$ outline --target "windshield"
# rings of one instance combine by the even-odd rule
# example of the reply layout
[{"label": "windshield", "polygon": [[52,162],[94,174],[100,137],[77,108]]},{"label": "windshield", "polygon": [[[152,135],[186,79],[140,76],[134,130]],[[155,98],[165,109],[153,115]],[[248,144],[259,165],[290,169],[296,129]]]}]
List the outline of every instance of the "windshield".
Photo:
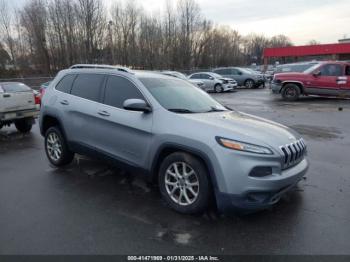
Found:
[{"label": "windshield", "polygon": [[260,74],[261,72],[248,68],[245,68],[245,70],[251,73],[256,74]]},{"label": "windshield", "polygon": [[222,76],[216,73],[210,73],[210,75],[216,78],[222,78]]},{"label": "windshield", "polygon": [[139,79],[145,86],[157,101],[166,109],[170,111],[181,113],[200,113],[218,111],[226,111],[227,109],[216,101],[208,94],[189,83],[185,81],[178,79],[172,79],[152,78],[140,77]]},{"label": "windshield", "polygon": [[321,65],[319,64],[315,64],[313,65],[305,70],[304,69],[304,73],[308,73],[307,74],[311,73],[315,70]]},{"label": "windshield", "polygon": [[258,74],[252,70],[244,68],[239,68],[239,70],[243,72],[249,74],[253,74],[251,73],[256,74]]}]

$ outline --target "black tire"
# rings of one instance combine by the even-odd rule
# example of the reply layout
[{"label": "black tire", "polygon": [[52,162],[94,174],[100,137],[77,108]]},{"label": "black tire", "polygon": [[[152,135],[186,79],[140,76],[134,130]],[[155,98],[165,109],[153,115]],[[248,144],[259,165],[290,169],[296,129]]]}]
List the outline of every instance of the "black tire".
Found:
[{"label": "black tire", "polygon": [[220,84],[216,84],[214,87],[214,91],[217,93],[222,93],[223,92],[223,88]]},{"label": "black tire", "polygon": [[254,88],[255,87],[255,83],[254,80],[250,79],[248,79],[244,82],[244,86],[247,88]]},{"label": "black tire", "polygon": [[31,131],[33,123],[33,119],[29,118],[25,118],[23,119],[22,119],[15,121],[15,125],[17,130],[22,133],[27,133]]},{"label": "black tire", "polygon": [[[73,161],[74,157],[74,152],[71,152],[68,147],[67,144],[66,140],[63,135],[59,127],[55,126],[50,128],[46,131],[45,138],[45,150],[47,157],[51,164],[52,164],[57,167],[59,167],[64,166],[69,164]],[[49,148],[50,144],[48,140],[49,140],[49,136],[52,135],[56,135],[59,141],[60,145],[61,153],[58,159],[53,158]]]},{"label": "black tire", "polygon": [[283,88],[281,94],[282,92],[282,98],[287,101],[295,101],[299,99],[301,92],[300,87],[294,84],[286,84]]},{"label": "black tire", "polygon": [[[197,214],[206,211],[210,202],[211,196],[211,187],[207,170],[203,163],[195,157],[189,154],[181,152],[177,152],[172,154],[165,158],[161,164],[159,171],[159,187],[163,198],[170,207],[176,211],[180,213],[189,214]],[[167,171],[175,164],[182,166],[182,163],[185,163],[187,167],[194,171],[194,175],[188,177],[188,179],[192,179],[192,181],[183,182],[186,184],[183,189],[178,188],[178,195],[180,195],[182,190],[186,191],[186,197],[194,196],[189,190],[187,186],[187,182],[191,183],[198,184],[198,188],[190,186],[198,193],[196,198],[192,198],[193,202],[186,205],[182,205],[178,203],[173,200],[171,193],[168,193],[169,187],[167,190],[166,180],[167,175]],[[185,196],[181,197],[184,198],[186,202]]]}]

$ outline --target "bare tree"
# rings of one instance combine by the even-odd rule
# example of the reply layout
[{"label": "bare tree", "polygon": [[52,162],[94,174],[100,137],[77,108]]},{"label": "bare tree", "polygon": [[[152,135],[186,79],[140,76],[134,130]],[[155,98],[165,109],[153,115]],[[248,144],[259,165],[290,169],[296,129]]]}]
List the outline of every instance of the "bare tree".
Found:
[{"label": "bare tree", "polygon": [[50,57],[47,45],[47,13],[46,6],[43,0],[32,0],[25,5],[21,13],[22,15],[22,26],[26,29],[28,38],[29,44],[33,46],[35,57],[39,64],[42,71],[46,73],[51,72],[51,64]]},{"label": "bare tree", "polygon": [[164,14],[153,15],[146,12],[139,6],[135,0],[115,2],[108,12],[103,5],[103,0],[27,0],[26,4],[17,12],[11,14],[5,0],[0,0],[0,28],[3,38],[0,39],[14,64],[21,70],[31,69],[46,73],[59,70],[75,63],[116,63],[136,68],[151,69],[178,69],[205,68],[234,65],[246,65],[253,62],[260,63],[264,47],[276,47],[292,45],[290,39],[284,35],[280,35],[269,38],[262,35],[251,34],[243,38],[238,32],[227,26],[214,26],[213,22],[203,17],[198,4],[195,0],[167,0]]},{"label": "bare tree", "polygon": [[4,0],[0,0],[0,31],[3,36],[6,46],[9,51],[13,65],[15,70],[17,69],[16,60],[15,45],[14,40],[12,36],[13,34],[13,30],[11,26],[12,25],[13,17],[9,9],[7,2]]},{"label": "bare tree", "polygon": [[291,41],[287,36],[283,35],[276,35],[278,36],[273,36],[270,40],[269,48],[270,47],[286,47],[291,46],[293,45]]},{"label": "bare tree", "polygon": [[311,41],[307,42],[307,45],[318,45],[321,43],[315,40],[309,40]]},{"label": "bare tree", "polygon": [[201,16],[200,15],[200,10],[199,6],[195,0],[179,0],[178,3],[179,31],[180,29],[179,36],[180,60],[180,66],[186,69],[190,68],[192,64],[192,60],[194,36],[195,33],[198,29],[200,21]]},{"label": "bare tree", "polygon": [[78,22],[80,26],[81,34],[81,40],[85,51],[83,59],[88,63],[97,62],[101,59],[100,58],[99,47],[101,47],[103,41],[104,31],[107,25],[104,8],[101,0],[78,0],[78,4],[75,11],[78,15]]}]

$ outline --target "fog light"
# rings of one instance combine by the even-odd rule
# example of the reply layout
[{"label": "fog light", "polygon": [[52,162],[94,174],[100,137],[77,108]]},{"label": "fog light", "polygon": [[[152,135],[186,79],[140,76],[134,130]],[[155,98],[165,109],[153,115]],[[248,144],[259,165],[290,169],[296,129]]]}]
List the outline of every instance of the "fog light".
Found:
[{"label": "fog light", "polygon": [[256,167],[250,172],[249,176],[254,177],[263,177],[267,176],[272,175],[272,168],[270,167]]}]

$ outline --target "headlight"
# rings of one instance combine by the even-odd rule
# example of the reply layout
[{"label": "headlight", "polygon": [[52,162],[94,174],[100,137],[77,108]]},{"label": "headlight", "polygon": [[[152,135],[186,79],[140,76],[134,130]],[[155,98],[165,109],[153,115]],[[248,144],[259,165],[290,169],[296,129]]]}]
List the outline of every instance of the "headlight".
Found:
[{"label": "headlight", "polygon": [[272,155],[273,153],[269,148],[262,146],[251,144],[233,140],[220,137],[216,137],[217,142],[222,146],[229,149],[241,151],[254,153],[259,154]]}]

